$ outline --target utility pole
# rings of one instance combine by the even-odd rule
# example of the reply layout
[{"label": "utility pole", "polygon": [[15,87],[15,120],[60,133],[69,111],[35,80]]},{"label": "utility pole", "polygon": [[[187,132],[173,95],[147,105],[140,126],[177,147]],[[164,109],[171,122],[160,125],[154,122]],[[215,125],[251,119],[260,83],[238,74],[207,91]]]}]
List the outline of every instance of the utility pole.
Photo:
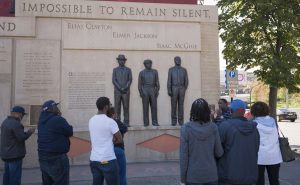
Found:
[{"label": "utility pole", "polygon": [[290,108],[289,107],[289,96],[287,87],[285,92],[286,98],[285,96],[286,104],[286,109]]}]

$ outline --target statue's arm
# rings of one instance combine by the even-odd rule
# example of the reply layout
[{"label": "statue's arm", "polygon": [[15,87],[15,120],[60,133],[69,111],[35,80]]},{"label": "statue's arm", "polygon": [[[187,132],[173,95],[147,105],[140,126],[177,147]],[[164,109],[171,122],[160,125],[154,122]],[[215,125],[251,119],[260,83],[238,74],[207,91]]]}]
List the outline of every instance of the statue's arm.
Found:
[{"label": "statue's arm", "polygon": [[186,90],[187,88],[189,83],[187,70],[185,68],[185,81],[184,84]]},{"label": "statue's arm", "polygon": [[117,79],[116,74],[117,76],[116,71],[115,69],[113,70],[112,81],[113,85],[120,91],[121,91],[121,88],[117,81]]},{"label": "statue's arm", "polygon": [[132,74],[131,69],[128,68],[128,82],[126,83],[125,90],[128,91],[131,85],[132,81]]},{"label": "statue's arm", "polygon": [[168,78],[167,85],[168,95],[171,96],[172,96],[172,71],[173,70],[169,69],[168,74]]},{"label": "statue's arm", "polygon": [[142,82],[143,84],[142,79],[142,72],[139,73],[138,82],[138,88],[141,98],[143,96],[142,87]]},{"label": "statue's arm", "polygon": [[157,96],[160,89],[159,79],[157,70],[155,70],[155,74],[156,78],[155,77],[156,81],[155,84],[156,82],[156,86]]}]

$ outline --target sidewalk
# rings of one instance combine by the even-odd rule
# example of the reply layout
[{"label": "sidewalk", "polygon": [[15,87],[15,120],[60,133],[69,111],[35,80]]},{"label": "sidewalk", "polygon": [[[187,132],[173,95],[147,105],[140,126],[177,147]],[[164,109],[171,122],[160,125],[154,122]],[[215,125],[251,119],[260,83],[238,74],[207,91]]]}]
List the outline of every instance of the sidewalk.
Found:
[{"label": "sidewalk", "polygon": [[[179,185],[180,178],[179,177],[179,161],[173,161],[171,162],[162,162],[140,163],[132,163],[127,165],[128,185]],[[280,179],[281,185],[300,185],[300,178],[299,174],[300,168],[300,159],[298,158],[297,160],[289,163],[283,163],[281,166],[280,175]],[[70,185],[92,185],[92,178],[89,166],[85,165],[81,166],[71,166],[70,178],[71,180]],[[22,182],[23,185],[41,185],[41,176],[39,168],[34,168],[32,169],[23,169]],[[2,182],[3,171],[0,171],[0,178]],[[268,185],[268,183],[265,184]]]}]

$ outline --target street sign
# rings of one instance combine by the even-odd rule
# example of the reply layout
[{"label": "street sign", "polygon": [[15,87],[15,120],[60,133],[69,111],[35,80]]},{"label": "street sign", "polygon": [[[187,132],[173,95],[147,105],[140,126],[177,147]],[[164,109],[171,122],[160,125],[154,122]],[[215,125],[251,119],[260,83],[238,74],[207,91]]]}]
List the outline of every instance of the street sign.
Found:
[{"label": "street sign", "polygon": [[228,75],[230,78],[234,78],[238,75],[235,74],[238,72],[234,71],[230,71],[229,70]]},{"label": "street sign", "polygon": [[228,89],[237,89],[238,87],[238,71],[236,70],[226,70],[226,85]]},{"label": "street sign", "polygon": [[236,95],[235,89],[229,89],[229,96],[230,98],[234,98]]}]

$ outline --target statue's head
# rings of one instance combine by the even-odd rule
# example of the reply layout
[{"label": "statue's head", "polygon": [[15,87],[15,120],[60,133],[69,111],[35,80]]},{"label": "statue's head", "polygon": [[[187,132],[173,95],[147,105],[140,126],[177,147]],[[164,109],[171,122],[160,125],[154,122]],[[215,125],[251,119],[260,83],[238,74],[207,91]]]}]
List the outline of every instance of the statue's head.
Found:
[{"label": "statue's head", "polygon": [[144,65],[146,69],[151,69],[152,65],[152,61],[150,59],[146,59],[145,61],[144,59]]},{"label": "statue's head", "polygon": [[174,59],[174,62],[176,66],[181,66],[181,58],[178,56],[177,55]]},{"label": "statue's head", "polygon": [[119,54],[117,58],[116,58],[119,64],[119,65],[123,67],[124,66],[127,59],[126,59],[125,55],[121,54]]}]

